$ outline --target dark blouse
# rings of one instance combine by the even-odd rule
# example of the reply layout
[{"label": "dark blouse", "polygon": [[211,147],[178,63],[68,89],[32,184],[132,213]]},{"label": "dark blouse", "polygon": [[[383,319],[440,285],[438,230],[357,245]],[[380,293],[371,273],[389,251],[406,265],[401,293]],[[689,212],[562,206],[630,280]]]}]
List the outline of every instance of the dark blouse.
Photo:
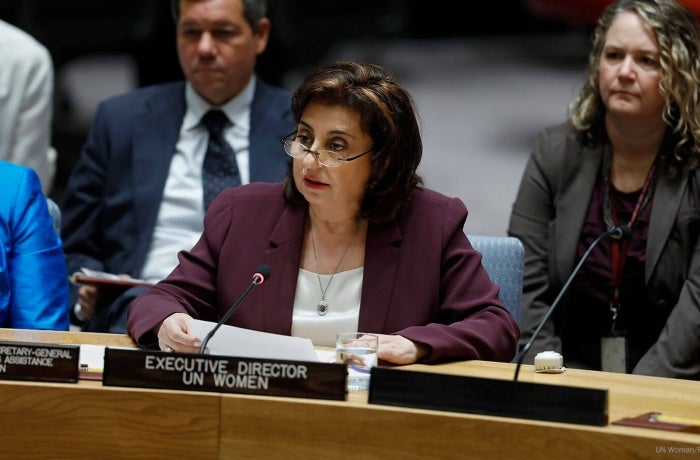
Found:
[{"label": "dark blouse", "polygon": [[[601,368],[600,347],[600,338],[613,334],[626,336],[628,349],[628,373],[656,340],[665,322],[665,318],[657,318],[653,314],[644,279],[644,267],[646,256],[646,244],[653,198],[640,212],[632,229],[633,234],[627,246],[628,251],[622,274],[620,290],[620,305],[615,330],[612,332],[612,313],[610,307],[613,293],[612,272],[612,238],[603,238],[593,250],[572,283],[564,307],[554,316],[558,335],[563,338],[563,354],[570,367]],[[594,240],[607,230],[603,214],[604,197],[607,190],[601,177],[595,187],[579,240],[576,264]],[[611,196],[617,210],[616,225],[628,223],[641,192],[623,193],[613,188]]]}]

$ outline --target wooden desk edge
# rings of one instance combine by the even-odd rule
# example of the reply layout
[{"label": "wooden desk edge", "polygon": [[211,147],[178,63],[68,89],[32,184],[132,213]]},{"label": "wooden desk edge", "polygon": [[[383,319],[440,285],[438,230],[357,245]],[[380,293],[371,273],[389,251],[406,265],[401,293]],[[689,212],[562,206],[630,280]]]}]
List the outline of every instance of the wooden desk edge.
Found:
[{"label": "wooden desk edge", "polygon": [[[656,439],[660,441],[675,440],[700,445],[700,435],[622,426],[612,424],[619,416],[611,414],[609,424],[604,427],[592,427],[532,420],[526,420],[458,412],[446,412],[400,407],[367,405],[367,392],[350,392],[346,401],[331,402],[317,399],[264,397],[268,401],[279,399],[292,403],[307,404],[337,404],[364,407],[374,410],[406,411],[450,414],[454,416],[467,416],[492,420],[501,420],[507,423],[530,423],[543,426],[566,427],[595,431],[613,430],[632,437]],[[110,346],[137,347],[129,335],[122,334],[96,333],[64,331],[24,330],[0,328],[0,340],[46,343],[93,344]],[[655,392],[661,383],[677,392],[687,393],[687,387],[700,389],[700,382],[680,381],[676,379],[661,379],[657,377],[631,376],[624,374],[601,373],[607,376],[605,380],[600,380],[600,374],[592,371],[571,370],[569,374],[577,377],[582,386],[592,386],[603,387],[606,381],[612,391],[630,381],[638,382],[641,389],[653,387]],[[480,361],[466,361],[450,364],[430,366],[426,365],[405,366],[404,369],[463,375],[468,371],[470,375],[503,378],[492,374],[494,370],[501,372],[513,370],[511,363],[492,363]],[[532,366],[523,366],[522,378],[526,381],[548,381],[553,384],[568,384],[563,376],[547,376],[526,372]],[[252,395],[221,393],[220,397],[260,398]],[[95,388],[98,383],[81,381],[78,385]],[[162,391],[142,388],[127,388],[132,390],[149,391]]]},{"label": "wooden desk edge", "polygon": [[16,329],[0,328],[0,340],[5,341],[31,342],[44,343],[71,344],[90,344],[110,346],[131,347],[136,347],[137,345],[131,337],[125,334],[100,333],[65,331],[40,330]]}]

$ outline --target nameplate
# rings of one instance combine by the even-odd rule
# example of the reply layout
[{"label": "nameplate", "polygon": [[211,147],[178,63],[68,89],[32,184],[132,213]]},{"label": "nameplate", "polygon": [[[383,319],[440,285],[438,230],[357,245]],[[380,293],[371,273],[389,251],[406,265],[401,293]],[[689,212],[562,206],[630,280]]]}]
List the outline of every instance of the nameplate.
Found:
[{"label": "nameplate", "polygon": [[495,379],[424,372],[377,367],[371,369],[370,385],[368,403],[457,412],[461,412],[598,426],[605,426],[608,422],[608,394],[607,390]]},{"label": "nameplate", "polygon": [[232,393],[338,400],[345,400],[347,372],[345,365],[332,363],[278,360],[169,352],[121,349],[106,347],[102,385]]},{"label": "nameplate", "polygon": [[0,379],[74,383],[78,381],[79,369],[79,345],[65,345],[0,341]]}]

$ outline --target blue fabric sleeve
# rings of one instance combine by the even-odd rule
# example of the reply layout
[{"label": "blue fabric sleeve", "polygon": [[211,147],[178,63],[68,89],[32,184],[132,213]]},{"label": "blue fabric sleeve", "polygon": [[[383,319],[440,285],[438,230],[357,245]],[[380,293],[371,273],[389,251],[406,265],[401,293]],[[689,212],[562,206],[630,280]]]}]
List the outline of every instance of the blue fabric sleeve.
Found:
[{"label": "blue fabric sleeve", "polygon": [[[3,327],[36,329],[69,330],[68,279],[61,239],[55,232],[38,176],[32,169],[21,168],[14,186],[6,181],[0,187],[0,192],[5,198],[0,198],[0,221],[3,250],[5,280],[0,281],[0,290],[9,289],[9,295],[1,294],[0,301],[0,323]],[[0,175],[5,174],[5,165],[0,165]]]}]

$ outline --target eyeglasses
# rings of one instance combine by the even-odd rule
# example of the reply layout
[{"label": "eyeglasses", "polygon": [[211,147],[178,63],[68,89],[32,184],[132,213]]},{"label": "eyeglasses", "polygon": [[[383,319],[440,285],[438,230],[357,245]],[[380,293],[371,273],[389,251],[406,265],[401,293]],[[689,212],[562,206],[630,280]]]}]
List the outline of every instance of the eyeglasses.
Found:
[{"label": "eyeglasses", "polygon": [[311,152],[321,164],[328,167],[339,167],[345,162],[351,161],[361,157],[372,151],[374,149],[370,149],[360,154],[347,158],[343,157],[340,153],[329,150],[323,150],[313,151],[301,143],[293,140],[296,136],[295,132],[281,139],[281,142],[284,147],[285,152],[291,157],[296,158],[303,158]]}]

